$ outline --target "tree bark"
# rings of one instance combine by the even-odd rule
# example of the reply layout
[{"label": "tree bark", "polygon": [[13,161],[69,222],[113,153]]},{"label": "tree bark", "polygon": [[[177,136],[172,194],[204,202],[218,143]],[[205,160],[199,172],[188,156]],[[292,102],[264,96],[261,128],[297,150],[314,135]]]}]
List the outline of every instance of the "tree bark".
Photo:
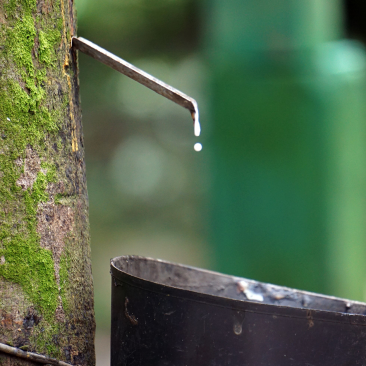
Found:
[{"label": "tree bark", "polygon": [[[89,241],[88,206],[78,82],[78,72],[76,55],[70,48],[71,38],[75,33],[75,18],[73,10],[73,0],[1,0],[0,5],[0,342],[32,352],[50,356],[75,365],[95,365],[93,292]],[[0,353],[0,365],[23,365],[32,363]]]}]

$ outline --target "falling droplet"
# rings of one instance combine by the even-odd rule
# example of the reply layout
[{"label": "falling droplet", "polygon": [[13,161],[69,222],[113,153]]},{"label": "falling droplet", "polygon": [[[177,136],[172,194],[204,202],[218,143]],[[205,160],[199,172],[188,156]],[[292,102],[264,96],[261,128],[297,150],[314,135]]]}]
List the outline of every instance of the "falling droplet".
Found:
[{"label": "falling droplet", "polygon": [[196,143],[194,146],[194,150],[198,152],[202,150],[203,147],[201,143]]}]

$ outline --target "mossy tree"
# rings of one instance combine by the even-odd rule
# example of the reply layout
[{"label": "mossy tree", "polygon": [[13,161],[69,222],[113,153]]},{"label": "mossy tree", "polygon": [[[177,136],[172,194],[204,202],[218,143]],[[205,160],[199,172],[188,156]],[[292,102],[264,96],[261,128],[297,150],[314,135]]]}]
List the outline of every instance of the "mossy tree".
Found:
[{"label": "mossy tree", "polygon": [[[73,0],[1,0],[0,5],[0,342],[57,358],[76,365],[94,365],[94,318],[88,220],[88,200],[86,186],[82,129],[78,90],[78,73],[76,56],[71,47],[71,38],[75,33],[75,19],[73,9]],[[0,353],[0,364],[20,365],[28,363]]]}]

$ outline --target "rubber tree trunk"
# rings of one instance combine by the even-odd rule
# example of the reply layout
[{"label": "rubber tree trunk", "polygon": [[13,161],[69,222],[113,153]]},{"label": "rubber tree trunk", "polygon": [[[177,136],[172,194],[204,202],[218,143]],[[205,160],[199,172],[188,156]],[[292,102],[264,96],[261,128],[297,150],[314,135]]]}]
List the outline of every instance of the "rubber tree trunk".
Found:
[{"label": "rubber tree trunk", "polygon": [[[75,20],[72,0],[2,0],[0,6],[0,342],[41,354],[48,355],[76,365],[95,365],[93,291],[89,242],[88,209],[81,117],[78,90],[78,72],[76,54],[70,50],[71,36],[75,34]],[[0,353],[0,364],[11,365],[28,364]]]}]

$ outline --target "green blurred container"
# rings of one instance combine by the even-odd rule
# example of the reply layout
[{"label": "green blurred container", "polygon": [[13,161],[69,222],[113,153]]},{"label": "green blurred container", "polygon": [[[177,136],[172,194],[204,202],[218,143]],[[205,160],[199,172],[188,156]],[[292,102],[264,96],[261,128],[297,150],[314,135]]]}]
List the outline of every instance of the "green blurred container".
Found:
[{"label": "green blurred container", "polygon": [[207,4],[206,11],[210,16],[205,39],[212,72],[211,135],[207,144],[212,154],[211,236],[215,251],[217,270],[268,282],[360,300],[364,300],[366,252],[366,108],[366,62],[364,50],[356,43],[340,39],[341,33],[340,5],[333,0],[280,0],[275,2],[268,0],[214,0]]}]

